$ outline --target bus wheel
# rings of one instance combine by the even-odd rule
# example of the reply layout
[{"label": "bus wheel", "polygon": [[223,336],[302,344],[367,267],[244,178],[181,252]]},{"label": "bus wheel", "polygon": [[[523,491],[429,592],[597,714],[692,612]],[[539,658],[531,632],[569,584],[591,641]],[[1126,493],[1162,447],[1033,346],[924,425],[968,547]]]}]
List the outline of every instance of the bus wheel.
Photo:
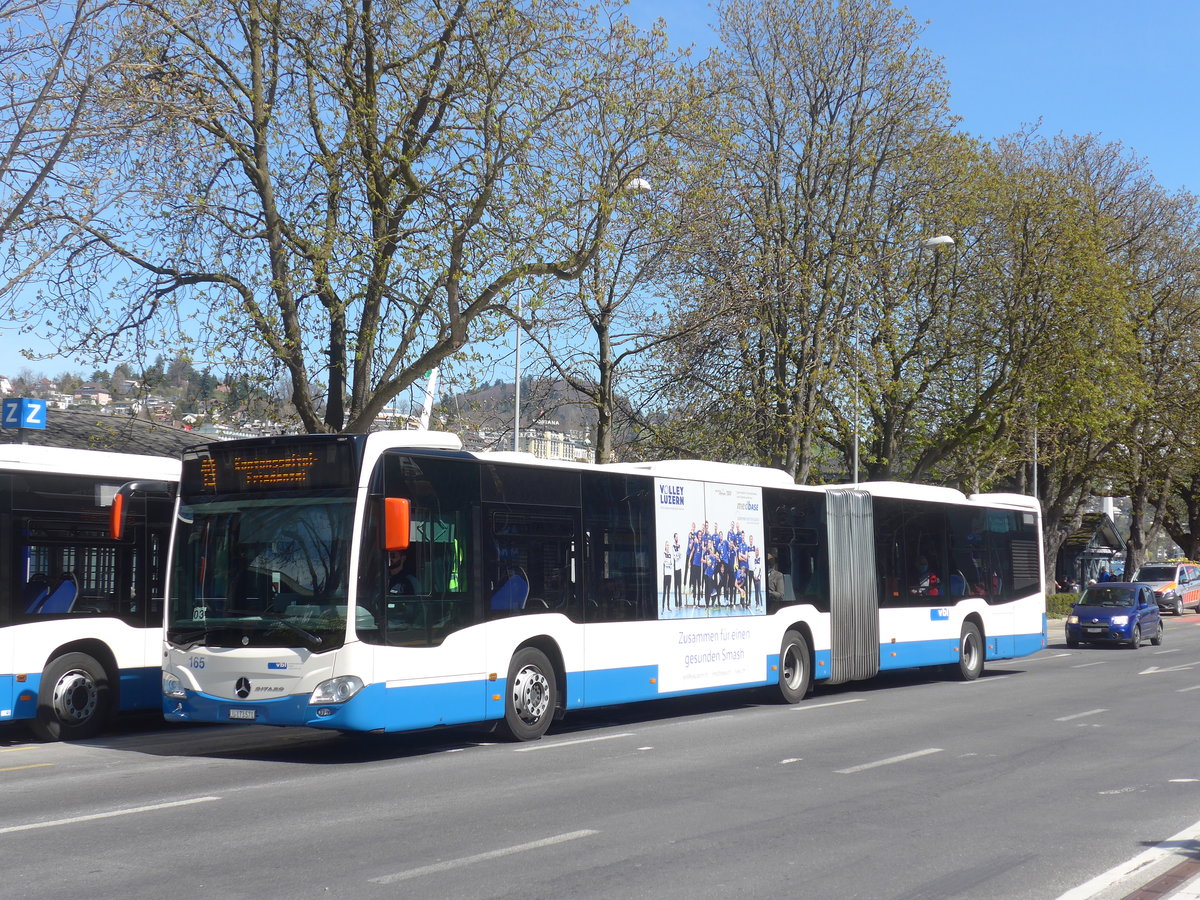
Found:
[{"label": "bus wheel", "polygon": [[102,665],[89,655],[73,651],[54,659],[43,672],[39,690],[37,715],[31,722],[31,728],[38,737],[47,741],[84,739],[94,736],[106,725],[110,715],[111,697],[108,674]]},{"label": "bus wheel", "polygon": [[539,739],[549,729],[557,703],[557,688],[553,670],[546,656],[538,648],[524,647],[515,654],[509,668],[503,728],[514,741],[529,741]]},{"label": "bus wheel", "polygon": [[807,695],[811,682],[810,651],[804,636],[796,630],[790,630],[785,633],[782,643],[779,660],[779,673],[778,690],[783,701],[790,704],[798,703]]},{"label": "bus wheel", "polygon": [[960,641],[959,675],[962,680],[968,681],[977,679],[982,672],[984,664],[984,657],[983,646],[980,632],[977,626],[971,622],[965,622],[963,626]]}]

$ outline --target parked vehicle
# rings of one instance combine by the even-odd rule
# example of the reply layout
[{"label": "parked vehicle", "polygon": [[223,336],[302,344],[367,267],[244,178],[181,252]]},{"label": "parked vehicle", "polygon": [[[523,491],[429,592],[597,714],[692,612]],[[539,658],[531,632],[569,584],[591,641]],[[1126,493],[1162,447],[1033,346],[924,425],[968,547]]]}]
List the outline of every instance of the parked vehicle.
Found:
[{"label": "parked vehicle", "polygon": [[1066,642],[1069,647],[1076,647],[1081,643],[1113,642],[1126,644],[1136,650],[1148,636],[1153,645],[1161,645],[1163,637],[1163,627],[1159,609],[1152,589],[1148,584],[1123,582],[1108,582],[1089,586],[1073,606],[1066,620]]},{"label": "parked vehicle", "polygon": [[1182,616],[1185,609],[1190,608],[1200,611],[1200,564],[1183,560],[1174,560],[1166,562],[1145,563],[1139,568],[1133,581],[1150,584],[1160,610]]}]

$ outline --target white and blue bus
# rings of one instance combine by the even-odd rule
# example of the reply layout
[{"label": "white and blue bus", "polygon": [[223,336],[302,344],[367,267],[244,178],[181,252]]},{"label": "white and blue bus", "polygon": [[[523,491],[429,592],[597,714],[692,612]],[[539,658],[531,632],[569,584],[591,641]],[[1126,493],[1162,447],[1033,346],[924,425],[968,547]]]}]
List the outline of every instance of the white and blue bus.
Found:
[{"label": "white and blue bus", "polygon": [[426,431],[234,440],[184,451],[165,628],[164,709],[168,720],[302,725],[352,731],[397,731],[494,720],[514,739],[538,739],[554,719],[574,709],[733,689],[773,686],[787,703],[802,700],[814,680],[837,684],[897,668],[945,665],[965,679],[978,678],[985,660],[1027,655],[1046,646],[1039,505],[1032,498],[1009,494],[966,496],[954,490],[892,483],[836,488],[801,488],[781,471],[697,461],[605,465],[553,464],[514,453],[464,453],[457,437]]},{"label": "white and blue bus", "polygon": [[[158,710],[161,703],[161,629],[174,489],[180,471],[179,459],[15,444],[0,445],[0,723],[23,720],[43,739],[78,739],[97,734],[118,710]],[[132,479],[154,479],[156,492],[131,495],[124,511],[125,533],[117,540],[111,534],[111,513],[118,490]]]}]

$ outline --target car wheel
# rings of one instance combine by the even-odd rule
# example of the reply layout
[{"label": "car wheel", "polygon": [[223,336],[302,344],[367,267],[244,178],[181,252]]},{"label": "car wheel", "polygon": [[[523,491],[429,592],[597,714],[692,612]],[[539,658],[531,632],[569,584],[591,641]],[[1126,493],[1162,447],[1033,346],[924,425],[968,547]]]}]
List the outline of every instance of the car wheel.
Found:
[{"label": "car wheel", "polygon": [[1164,631],[1162,622],[1160,621],[1157,626],[1155,633],[1151,640],[1152,645],[1157,646],[1161,646],[1163,639],[1163,631]]},{"label": "car wheel", "polygon": [[1184,612],[1184,606],[1181,598],[1176,597],[1174,604],[1174,608],[1173,612],[1175,616],[1182,616]]},{"label": "car wheel", "polygon": [[1132,649],[1136,649],[1140,648],[1142,641],[1140,625],[1134,625],[1129,645]]}]

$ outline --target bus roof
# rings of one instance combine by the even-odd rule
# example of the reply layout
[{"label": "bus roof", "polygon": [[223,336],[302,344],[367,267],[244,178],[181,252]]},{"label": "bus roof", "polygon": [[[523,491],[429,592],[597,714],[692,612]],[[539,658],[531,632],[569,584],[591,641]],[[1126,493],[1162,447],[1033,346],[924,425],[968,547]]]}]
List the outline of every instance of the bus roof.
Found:
[{"label": "bus roof", "polygon": [[180,473],[180,459],[171,457],[17,444],[0,444],[0,469],[49,473],[75,474],[127,479],[144,478],[178,481]]}]

